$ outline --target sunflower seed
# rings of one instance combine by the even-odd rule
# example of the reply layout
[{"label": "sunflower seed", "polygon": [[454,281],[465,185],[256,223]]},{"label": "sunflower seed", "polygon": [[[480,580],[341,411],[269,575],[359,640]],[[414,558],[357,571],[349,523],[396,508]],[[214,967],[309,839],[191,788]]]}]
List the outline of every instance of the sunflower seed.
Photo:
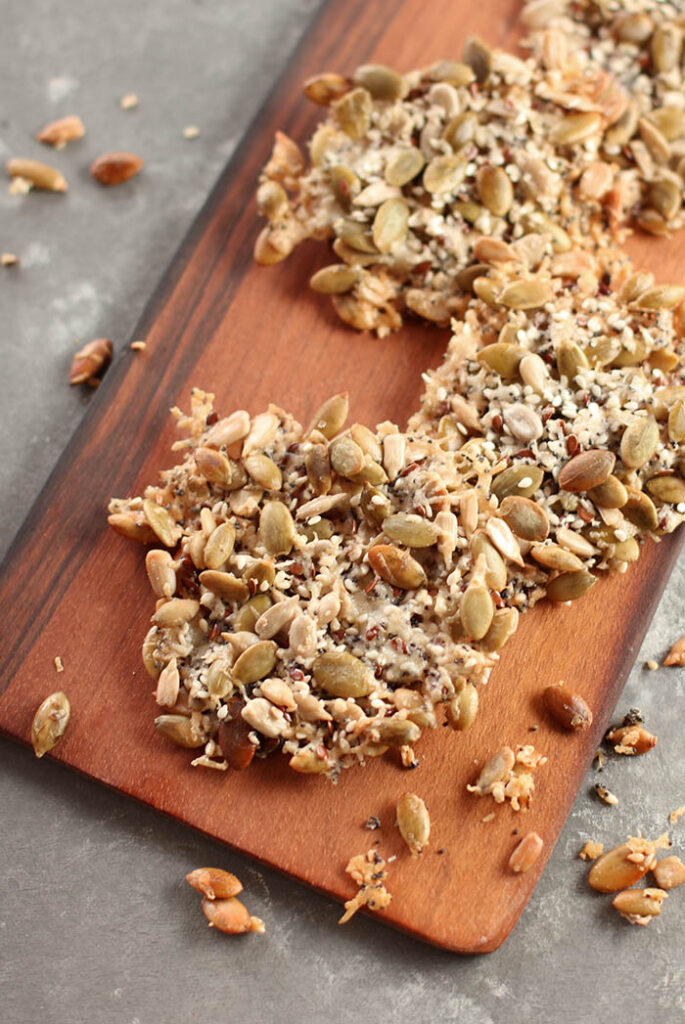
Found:
[{"label": "sunflower seed", "polygon": [[630,889],[619,893],[614,897],[612,904],[619,914],[632,923],[640,925],[647,925],[653,917],[660,914],[663,901],[668,895],[664,890],[657,888],[646,888],[644,889]]},{"label": "sunflower seed", "polygon": [[210,899],[204,898],[202,902],[202,908],[210,927],[227,934],[240,934],[248,932],[264,933],[265,929],[264,924],[259,918],[252,916],[240,901],[235,898],[225,899]]},{"label": "sunflower seed", "polygon": [[521,839],[510,856],[508,864],[512,872],[516,874],[524,873],[530,869],[537,861],[542,851],[544,844],[540,836],[534,832],[530,832],[525,835]]}]

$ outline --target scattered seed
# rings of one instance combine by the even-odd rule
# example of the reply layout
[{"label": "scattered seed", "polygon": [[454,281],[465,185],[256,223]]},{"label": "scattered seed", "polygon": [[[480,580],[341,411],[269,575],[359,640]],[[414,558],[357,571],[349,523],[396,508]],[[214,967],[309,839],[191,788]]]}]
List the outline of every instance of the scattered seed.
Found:
[{"label": "scattered seed", "polygon": [[31,742],[36,756],[40,758],[53,749],[64,735],[70,718],[71,709],[69,700],[64,692],[60,691],[52,694],[43,700],[36,711],[31,726]]},{"label": "scattered seed", "polygon": [[39,161],[26,158],[14,158],[7,161],[6,168],[8,175],[14,179],[18,179],[29,182],[33,188],[55,192],[66,192],[68,187],[65,179],[61,173],[56,169]]},{"label": "scattered seed", "polygon": [[512,872],[516,874],[527,872],[537,861],[542,851],[544,844],[540,836],[535,832],[529,832],[521,839],[510,856],[508,864]]},{"label": "scattered seed", "polygon": [[404,793],[400,798],[397,805],[397,823],[401,834],[413,857],[418,857],[429,844],[430,828],[430,818],[424,801],[414,793]]},{"label": "scattered seed", "polygon": [[101,184],[107,186],[114,186],[124,183],[140,173],[143,167],[143,159],[131,152],[120,151],[106,153],[97,158],[90,166],[91,176]]}]

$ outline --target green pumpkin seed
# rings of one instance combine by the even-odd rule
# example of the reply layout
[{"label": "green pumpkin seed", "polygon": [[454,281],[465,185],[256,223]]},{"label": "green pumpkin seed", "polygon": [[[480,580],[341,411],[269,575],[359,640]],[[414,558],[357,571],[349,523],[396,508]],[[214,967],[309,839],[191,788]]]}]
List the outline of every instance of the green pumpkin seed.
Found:
[{"label": "green pumpkin seed", "polygon": [[414,147],[396,151],[388,160],[385,170],[385,181],[390,185],[396,187],[402,187],[418,176],[425,166],[425,158],[419,149]]},{"label": "green pumpkin seed", "polygon": [[422,566],[408,552],[391,545],[379,544],[372,547],[368,553],[368,560],[375,573],[384,580],[393,586],[402,589],[414,589],[423,585],[426,581],[426,575]]},{"label": "green pumpkin seed", "polygon": [[631,563],[638,560],[640,553],[640,548],[638,542],[633,536],[615,544],[612,555],[612,560]]},{"label": "green pumpkin seed", "polygon": [[[474,225],[485,212],[484,207],[472,200],[458,200],[452,203],[451,207],[453,215],[459,215],[469,224]],[[466,267],[464,272],[467,272],[470,268]]]},{"label": "green pumpkin seed", "polygon": [[365,226],[359,222],[351,219],[347,219],[336,225],[335,229],[337,237],[337,242],[342,242],[349,248],[360,254],[367,254],[373,257],[370,262],[377,260],[379,254],[372,239],[370,232],[366,230]]},{"label": "green pumpkin seed", "polygon": [[253,597],[236,612],[233,618],[233,624],[236,632],[253,632],[257,620],[273,603],[271,597],[265,593],[260,593]]},{"label": "green pumpkin seed", "polygon": [[421,728],[411,720],[393,717],[384,719],[379,723],[378,728],[381,743],[398,747],[417,742],[421,736]]},{"label": "green pumpkin seed", "polygon": [[270,560],[257,560],[247,567],[243,573],[243,578],[248,581],[254,580],[259,590],[265,583],[269,589],[275,581],[275,566]]},{"label": "green pumpkin seed", "polygon": [[679,305],[685,298],[685,287],[674,285],[657,285],[648,289],[638,296],[635,304],[638,308],[660,310],[667,309],[671,309]]},{"label": "green pumpkin seed", "polygon": [[465,176],[468,162],[464,156],[458,155],[446,155],[434,157],[425,168],[423,175],[423,186],[430,194],[443,194],[455,191],[459,188]]},{"label": "green pumpkin seed", "polygon": [[560,488],[572,492],[578,492],[587,491],[604,483],[612,472],[615,464],[615,456],[611,451],[600,449],[590,449],[571,458],[562,468],[559,474],[558,483]]},{"label": "green pumpkin seed", "polygon": [[546,539],[549,533],[549,521],[545,510],[539,505],[525,497],[512,495],[505,498],[499,507],[499,514],[517,536],[529,541],[541,541]]},{"label": "green pumpkin seed", "polygon": [[563,602],[575,600],[589,591],[597,581],[597,577],[588,571],[584,570],[579,572],[561,573],[547,584],[547,596],[549,600],[556,602]]},{"label": "green pumpkin seed", "polygon": [[328,399],[318,408],[306,433],[310,434],[315,430],[321,433],[330,441],[343,427],[349,412],[349,401],[348,392],[342,392]]},{"label": "green pumpkin seed", "polygon": [[652,350],[649,354],[648,361],[650,366],[660,370],[665,373],[669,373],[677,367],[679,363],[679,358],[676,352],[668,348],[663,347]]},{"label": "green pumpkin seed", "polygon": [[69,721],[71,708],[69,700],[64,692],[60,691],[50,695],[43,700],[36,711],[31,726],[31,742],[36,755],[39,759],[55,747],[64,735]]},{"label": "green pumpkin seed", "polygon": [[473,282],[473,293],[493,308],[498,305],[500,289],[496,282],[488,279],[487,277],[478,277]]},{"label": "green pumpkin seed", "polygon": [[210,535],[204,548],[203,559],[207,569],[218,569],[222,567],[233,552],[236,538],[236,530],[232,523],[228,521],[217,526]]},{"label": "green pumpkin seed", "polygon": [[491,484],[491,491],[501,503],[510,495],[529,498],[538,491],[542,484],[544,472],[540,466],[520,462],[508,467],[495,477]]},{"label": "green pumpkin seed", "polygon": [[192,599],[172,598],[159,606],[152,617],[152,621],[162,628],[172,628],[183,624],[193,619],[200,609],[199,602]]},{"label": "green pumpkin seed", "polygon": [[491,627],[482,642],[484,649],[492,652],[496,652],[502,649],[517,629],[519,618],[519,614],[516,608],[503,608],[495,611]]},{"label": "green pumpkin seed", "polygon": [[276,665],[276,644],[270,640],[261,640],[244,650],[233,665],[232,672],[234,680],[245,685],[256,682],[270,674]]},{"label": "green pumpkin seed", "polygon": [[350,479],[357,483],[368,484],[374,486],[378,486],[388,481],[387,474],[381,465],[373,460],[366,456],[365,464],[359,472],[353,475]]},{"label": "green pumpkin seed", "polygon": [[408,230],[409,208],[404,200],[399,198],[385,200],[377,210],[372,227],[372,235],[375,246],[382,253],[388,253],[404,240]]},{"label": "green pumpkin seed", "polygon": [[526,353],[525,349],[520,346],[500,342],[496,342],[482,348],[477,354],[478,361],[487,366],[504,378],[509,379],[517,377],[519,364]]},{"label": "green pumpkin seed", "polygon": [[455,116],[447,125],[443,134],[443,138],[445,139],[456,153],[465,145],[473,141],[479,123],[478,118],[475,112],[467,110]]},{"label": "green pumpkin seed", "polygon": [[602,116],[596,112],[581,112],[566,115],[551,129],[550,136],[552,143],[563,146],[576,145],[583,142],[600,133],[602,126]]},{"label": "green pumpkin seed", "polygon": [[630,141],[634,135],[637,129],[639,118],[639,114],[637,106],[634,101],[629,101],[621,117],[611,126],[607,130],[604,135],[604,145],[609,150],[620,149]]},{"label": "green pumpkin seed", "polygon": [[322,444],[312,445],[305,457],[305,467],[308,479],[310,484],[317,495],[325,495],[330,491],[332,484],[332,473],[327,446]]},{"label": "green pumpkin seed", "polygon": [[589,490],[587,494],[591,501],[597,506],[601,508],[613,509],[622,508],[628,500],[628,493],[622,482],[615,475],[610,475],[604,482],[596,487]]},{"label": "green pumpkin seed", "polygon": [[384,521],[393,514],[394,508],[391,502],[383,493],[372,486],[364,486],[360,500],[360,506],[367,521],[373,525],[381,528]]},{"label": "green pumpkin seed", "polygon": [[589,368],[589,362],[587,357],[581,348],[575,343],[566,341],[561,344],[557,353],[557,366],[560,377],[565,377],[568,383],[571,384],[577,376],[580,370]]},{"label": "green pumpkin seed", "polygon": [[438,541],[438,530],[432,522],[418,515],[402,513],[396,513],[383,521],[383,531],[393,543],[413,548],[421,548],[433,546]]},{"label": "green pumpkin seed", "polygon": [[682,108],[670,105],[652,110],[648,115],[649,119],[653,122],[667,141],[673,141],[682,137],[685,133],[685,112]]},{"label": "green pumpkin seed", "polygon": [[472,640],[481,640],[487,633],[491,625],[494,613],[494,604],[487,586],[477,581],[472,581],[468,586],[462,597],[460,608],[460,616],[466,637]]},{"label": "green pumpkin seed", "polygon": [[670,231],[668,223],[656,210],[648,209],[643,209],[636,219],[637,226],[648,233],[660,237],[670,237]]},{"label": "green pumpkin seed", "polygon": [[512,282],[499,292],[498,301],[509,308],[519,310],[536,309],[553,299],[554,293],[551,282],[534,278]]},{"label": "green pumpkin seed", "polygon": [[488,264],[476,263],[464,268],[458,272],[455,279],[458,287],[465,292],[471,292],[475,294],[473,291],[474,282],[479,278],[488,274],[491,268]]},{"label": "green pumpkin seed", "polygon": [[639,365],[646,359],[649,353],[645,342],[642,337],[634,334],[630,347],[626,344],[622,344],[620,352],[612,361],[610,365],[611,368],[620,368]]},{"label": "green pumpkin seed", "polygon": [[669,475],[652,477],[646,484],[647,490],[655,497],[661,501],[672,504],[678,504],[685,501],[685,481],[678,477]]},{"label": "green pumpkin seed", "polygon": [[647,148],[654,161],[659,164],[664,164],[669,161],[671,154],[671,149],[667,141],[655,124],[645,118],[640,118],[638,122],[638,128],[641,139]]},{"label": "green pumpkin seed", "polygon": [[340,164],[331,167],[328,171],[328,175],[331,185],[332,190],[337,200],[345,210],[349,210],[352,201],[361,190],[361,184],[360,180],[354,171],[346,165]]},{"label": "green pumpkin seed", "polygon": [[430,818],[424,801],[416,795],[411,793],[404,793],[400,798],[397,804],[396,813],[397,824],[401,834],[413,857],[419,856],[428,845],[430,832]]},{"label": "green pumpkin seed", "polygon": [[658,525],[658,516],[653,501],[644,493],[627,488],[628,500],[622,508],[622,515],[643,532],[650,532],[656,530]]},{"label": "green pumpkin seed", "polygon": [[269,457],[262,453],[255,452],[243,458],[243,465],[248,474],[257,485],[267,491],[277,491],[281,489],[282,483],[282,475],[280,469]]},{"label": "green pumpkin seed", "polygon": [[512,183],[505,171],[499,166],[484,166],[479,169],[476,176],[477,193],[482,203],[496,216],[503,217],[509,210],[513,202],[514,192]]},{"label": "green pumpkin seed", "polygon": [[309,285],[316,292],[322,294],[341,294],[351,291],[360,280],[360,272],[358,268],[344,264],[335,264],[320,269],[310,278]]},{"label": "green pumpkin seed", "polygon": [[295,536],[295,526],[289,509],[280,501],[269,501],[264,504],[260,512],[259,533],[262,542],[269,553],[273,555],[288,555],[292,549]]},{"label": "green pumpkin seed", "polygon": [[676,68],[680,60],[683,41],[683,35],[681,29],[673,23],[666,23],[657,27],[651,39],[650,49],[654,70],[660,74],[672,71]]},{"label": "green pumpkin seed", "polygon": [[312,671],[318,686],[326,692],[335,697],[340,697],[345,699],[366,697],[371,692],[373,683],[373,675],[370,669],[359,659],[347,652],[328,652],[317,657],[314,661]]},{"label": "green pumpkin seed", "polygon": [[218,595],[223,600],[227,602],[245,602],[249,596],[249,589],[247,584],[230,573],[216,570],[206,570],[199,574],[199,582],[213,593]]},{"label": "green pumpkin seed", "polygon": [[441,60],[432,66],[429,70],[428,77],[433,81],[442,82],[446,82],[457,87],[465,86],[471,83],[475,77],[471,68],[466,64],[462,62],[451,60]]},{"label": "green pumpkin seed", "polygon": [[179,746],[190,749],[202,746],[207,742],[207,736],[202,728],[196,720],[183,715],[170,714],[157,717],[154,723],[157,730],[163,736]]},{"label": "green pumpkin seed", "polygon": [[491,74],[493,57],[491,48],[479,37],[474,34],[466,38],[463,49],[463,60],[472,70],[478,83],[482,85],[487,81]]},{"label": "green pumpkin seed", "polygon": [[626,428],[621,438],[620,451],[621,460],[626,467],[633,469],[640,469],[650,461],[656,452],[660,442],[659,428],[653,416],[638,417]]},{"label": "green pumpkin seed", "polygon": [[569,251],[573,244],[569,235],[562,227],[547,214],[542,211],[536,210],[522,215],[521,223],[524,230],[529,233],[540,233],[549,235],[554,253],[561,253]]},{"label": "green pumpkin seed", "polygon": [[564,548],[555,544],[551,543],[542,545],[533,545],[530,552],[535,561],[549,569],[567,573],[575,573],[584,569],[584,564],[577,556]]},{"label": "green pumpkin seed", "polygon": [[678,399],[669,411],[668,420],[668,434],[670,440],[679,443],[685,440],[685,403],[682,399]]},{"label": "green pumpkin seed", "polygon": [[384,65],[376,64],[371,64],[358,67],[353,75],[355,84],[362,87],[368,91],[375,100],[392,101],[400,98],[404,95],[405,89],[403,78],[394,70]]},{"label": "green pumpkin seed", "polygon": [[373,101],[369,92],[364,88],[359,87],[348,92],[339,99],[333,102],[331,106],[337,123],[342,131],[352,139],[359,140],[365,136],[370,126],[373,109]]},{"label": "green pumpkin seed", "polygon": [[609,365],[621,354],[622,350],[620,339],[616,336],[603,336],[592,340],[594,341],[584,350],[584,354],[590,365],[604,367]]}]

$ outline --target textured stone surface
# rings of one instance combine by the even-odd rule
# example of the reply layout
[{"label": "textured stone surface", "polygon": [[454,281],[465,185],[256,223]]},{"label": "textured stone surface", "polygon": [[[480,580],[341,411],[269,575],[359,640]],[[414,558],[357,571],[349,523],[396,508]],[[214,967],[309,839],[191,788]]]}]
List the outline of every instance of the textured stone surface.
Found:
[{"label": "textured stone surface", "polygon": [[[177,1021],[329,1021],[341,1024],[430,1020],[468,1024],[560,1024],[629,1017],[670,1023],[685,1020],[685,892],[673,892],[660,919],[647,930],[627,927],[610,908],[610,899],[589,893],[577,852],[590,836],[610,845],[640,828],[652,836],[666,829],[668,812],[685,801],[685,765],[681,720],[685,705],[685,669],[644,671],[643,660],[660,657],[684,630],[685,564],[672,579],[618,709],[640,705],[660,744],[642,759],[611,761],[599,778],[621,798],[616,809],[591,798],[588,778],[537,891],[512,937],[496,955],[467,959],[438,952],[361,917],[339,930],[337,905],[119,796],[0,740],[0,991],[2,1020],[12,1024],[170,1024]],[[105,334],[124,344],[148,297],[223,165],[318,5],[317,0],[158,0],[146,5],[127,0],[74,0],[61,6],[35,0],[5,5],[0,46],[0,160],[12,155],[46,156],[64,171],[72,188],[68,196],[11,197],[0,187],[0,250],[20,254],[22,267],[0,270],[3,455],[0,471],[0,544],[4,551],[87,405],[88,397],[65,387],[74,341]],[[251,911],[267,920],[267,935],[230,939],[208,930],[196,897],[182,879],[191,868],[212,863],[224,865],[242,877]],[[90,159],[109,148],[131,148],[146,158],[146,172],[123,190],[102,191],[86,174]],[[70,112],[79,112],[89,129],[85,139],[55,155],[31,139],[42,123]],[[685,818],[672,830],[676,852],[685,857]],[[140,98],[138,110],[122,112],[118,98],[133,90]],[[183,139],[184,126],[200,126],[196,141]]]}]

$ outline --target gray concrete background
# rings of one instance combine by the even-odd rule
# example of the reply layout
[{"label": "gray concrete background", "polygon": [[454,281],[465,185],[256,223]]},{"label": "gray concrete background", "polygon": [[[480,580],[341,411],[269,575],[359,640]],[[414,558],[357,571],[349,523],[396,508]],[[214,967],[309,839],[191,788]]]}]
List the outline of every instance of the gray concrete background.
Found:
[{"label": "gray concrete background", "polygon": [[[660,919],[648,929],[631,928],[617,918],[606,899],[588,892],[577,851],[590,836],[611,845],[640,827],[650,836],[666,829],[668,812],[685,802],[685,759],[682,740],[685,670],[643,671],[645,658],[660,658],[684,629],[685,563],[675,572],[618,708],[640,705],[660,744],[643,759],[609,763],[601,779],[620,796],[620,807],[608,808],[590,797],[588,777],[540,885],[513,936],[497,954],[472,960],[443,954],[361,917],[339,930],[337,905],[180,826],[2,740],[0,748],[0,1015],[3,1024],[167,1024],[231,1020],[243,1024],[329,1021],[333,1024],[435,1021],[465,1024],[562,1024],[624,1017],[672,1022],[685,1020],[685,892],[673,892]],[[0,186],[0,250],[19,254],[21,267],[0,269],[0,336],[3,448],[0,470],[0,544],[5,551],[85,409],[89,398],[65,386],[74,343],[105,335],[125,344],[143,306],[225,162],[318,6],[319,0],[113,0],[32,1],[29,5],[4,0],[0,41],[0,160],[15,155],[48,157],[66,173],[69,195],[12,197]],[[225,865],[243,878],[251,911],[267,920],[267,936],[232,940],[207,929],[194,894],[182,880],[187,870],[205,863]],[[87,176],[88,162],[101,151],[127,147],[145,156],[146,172],[123,190],[102,191]],[[73,111],[84,117],[87,138],[53,156],[31,138],[43,123]],[[140,98],[138,110],[122,112],[118,98],[133,90]],[[685,818],[672,831],[681,856],[685,847]],[[189,123],[200,126],[200,138],[188,142],[181,134]]]}]

